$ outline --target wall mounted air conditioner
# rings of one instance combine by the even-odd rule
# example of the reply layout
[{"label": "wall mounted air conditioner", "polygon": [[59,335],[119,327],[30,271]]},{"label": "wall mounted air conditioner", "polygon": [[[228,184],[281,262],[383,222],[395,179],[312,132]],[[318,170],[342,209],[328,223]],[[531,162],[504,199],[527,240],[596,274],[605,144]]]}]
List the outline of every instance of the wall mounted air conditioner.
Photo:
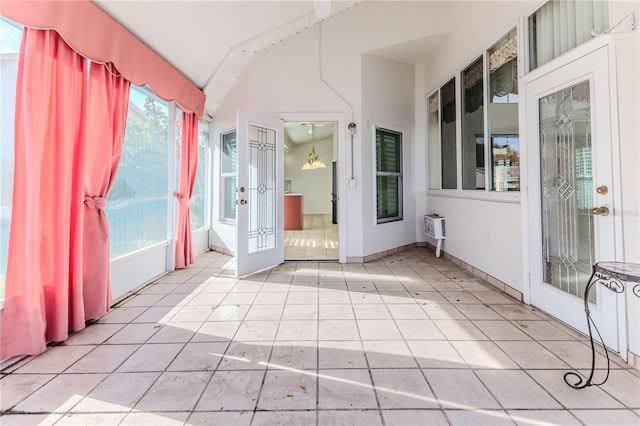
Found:
[{"label": "wall mounted air conditioner", "polygon": [[440,216],[437,214],[430,214],[428,215],[424,215],[424,233],[428,236],[432,238],[437,240],[436,253],[436,257],[440,257],[440,253],[443,241],[446,237],[445,218]]}]

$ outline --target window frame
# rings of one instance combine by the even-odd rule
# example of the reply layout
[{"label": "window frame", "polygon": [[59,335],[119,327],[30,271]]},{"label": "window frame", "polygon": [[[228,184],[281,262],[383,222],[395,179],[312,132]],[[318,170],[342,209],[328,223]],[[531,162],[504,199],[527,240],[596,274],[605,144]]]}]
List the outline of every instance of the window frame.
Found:
[{"label": "window frame", "polygon": [[[404,180],[403,176],[404,170],[404,131],[388,126],[373,124],[372,143],[374,153],[373,157],[373,166],[374,174],[373,178],[374,212],[374,225],[381,225],[396,222],[400,222],[404,220]],[[382,218],[379,218],[377,209],[378,201],[377,177],[397,177],[399,181],[398,186],[398,216]],[[379,130],[389,133],[395,134],[399,136],[398,150],[399,160],[399,172],[394,172],[378,171],[378,164],[377,135]]]},{"label": "window frame", "polygon": [[[20,42],[23,29],[22,25],[3,16],[0,16],[0,20],[3,25],[14,27],[19,34],[16,34],[17,50],[0,51],[0,59],[10,61],[15,61],[16,80],[14,81],[12,98],[15,97],[20,56]],[[3,241],[7,244],[6,249],[6,255],[8,258],[8,243],[12,217],[13,202],[11,201],[9,205],[0,205],[0,221],[6,220],[6,236],[0,228],[0,235]],[[15,112],[15,98],[8,104],[11,109],[11,113],[6,112],[2,115],[7,115],[11,114],[11,120],[6,121],[11,123],[11,130],[9,130],[10,138],[12,149],[11,155],[7,157],[11,159],[11,168],[15,167],[13,153],[15,149],[15,140],[13,132],[13,127]],[[4,308],[5,291],[6,281],[0,288],[0,310]],[[5,189],[11,200],[13,192],[13,169],[10,174],[11,176],[11,191],[9,191],[6,183],[3,183]],[[3,258],[3,263],[7,266],[7,258]],[[5,274],[1,279],[6,280],[6,268]],[[8,79],[8,75],[3,77]],[[2,182],[2,177],[0,177],[0,182]],[[8,147],[9,144],[5,142]]]},{"label": "window frame", "polygon": [[[458,105],[459,117],[459,127],[461,132],[461,136],[459,142],[460,149],[458,155],[460,159],[460,167],[458,183],[458,189],[465,191],[487,191],[489,187],[488,184],[491,180],[487,168],[487,164],[488,153],[487,149],[488,105],[488,92],[487,88],[488,84],[488,74],[487,50],[483,51],[481,55],[477,56],[458,73],[460,88],[459,107]],[[463,139],[467,129],[466,114],[467,99],[464,73],[480,61],[482,68],[482,96],[483,98],[481,108],[483,109],[482,120],[483,134],[475,134],[475,141],[478,141],[478,136],[482,136],[482,145],[484,176],[484,188],[465,188],[465,165],[465,155],[469,149]],[[471,168],[474,169],[473,175],[477,182],[477,171],[475,171],[476,165]]]},{"label": "window frame", "polygon": [[[123,253],[113,254],[114,240],[114,228],[113,223],[108,214],[107,216],[110,224],[110,231],[109,235],[110,245],[110,262],[116,261],[133,256],[142,251],[158,245],[165,245],[172,241],[175,235],[175,225],[177,218],[177,209],[174,196],[170,196],[178,185],[176,178],[178,163],[178,149],[176,141],[177,136],[176,107],[175,102],[166,101],[160,98],[146,85],[140,86],[132,84],[129,96],[129,104],[134,103],[131,99],[133,91],[136,91],[140,95],[151,99],[167,109],[167,129],[164,138],[164,143],[167,148],[166,158],[167,164],[166,200],[164,214],[166,214],[166,225],[164,231],[165,238],[146,245],[143,247],[137,247]],[[122,179],[122,162],[126,141],[126,135],[123,144],[123,152],[119,160],[118,171],[114,185],[118,178]],[[105,215],[111,206],[109,198],[107,198],[107,206],[105,209]],[[131,118],[131,113],[128,114],[127,120]]]},{"label": "window frame", "polygon": [[[439,188],[432,187],[431,178],[432,171],[428,171],[427,180],[427,195],[438,197],[471,199],[511,203],[520,203],[522,187],[517,191],[497,191],[493,189],[492,162],[492,147],[487,142],[491,140],[489,105],[490,86],[489,81],[488,57],[489,51],[512,32],[516,30],[517,48],[518,80],[521,81],[523,77],[523,64],[526,46],[522,43],[524,25],[521,19],[517,24],[504,32],[479,54],[470,55],[468,60],[453,73],[448,75],[432,90],[425,95],[425,109],[427,165],[431,166],[430,152],[431,148],[431,142],[429,138],[431,131],[428,102],[432,96],[437,95],[438,99],[438,126],[437,135],[438,150],[440,157],[435,159],[441,178]],[[481,57],[483,58],[484,89],[483,87],[484,99],[483,103],[484,111],[484,133],[485,189],[462,189],[462,151],[461,147],[463,102],[462,72]],[[456,95],[456,143],[457,187],[453,189],[442,189],[442,134],[441,130],[442,120],[442,88],[453,79],[455,79]],[[519,111],[522,105],[521,98],[518,103]]]},{"label": "window frame", "polygon": [[[225,224],[235,226],[236,222],[236,217],[231,218],[225,217],[224,207],[225,209],[225,196],[227,196],[224,183],[227,178],[237,179],[237,164],[235,172],[224,172],[222,168],[224,151],[224,136],[234,133],[236,136],[236,159],[237,157],[237,129],[230,129],[220,133],[220,139],[219,143],[220,151],[220,172],[219,177],[220,181],[219,186],[219,222]],[[232,194],[235,198],[235,193]],[[237,188],[237,185],[233,186]]]},{"label": "window frame", "polygon": [[[210,229],[211,225],[210,213],[211,209],[211,121],[207,118],[204,117],[198,121],[198,150],[200,147],[199,143],[201,126],[205,127],[206,131],[202,132],[208,136],[205,148],[205,155],[203,159],[199,154],[198,157],[198,168],[204,167],[203,173],[204,185],[204,197],[203,201],[204,205],[204,219],[203,226],[196,229],[192,229],[192,233]],[[197,178],[197,170],[196,172],[196,180]],[[192,217],[191,221],[194,222]],[[190,209],[190,215],[192,212]]]}]

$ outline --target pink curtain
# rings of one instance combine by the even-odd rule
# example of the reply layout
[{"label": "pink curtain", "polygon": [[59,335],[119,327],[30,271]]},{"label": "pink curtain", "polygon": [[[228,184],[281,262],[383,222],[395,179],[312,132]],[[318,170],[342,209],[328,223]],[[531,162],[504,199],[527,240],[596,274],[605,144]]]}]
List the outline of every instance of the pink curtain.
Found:
[{"label": "pink curtain", "polygon": [[180,156],[180,168],[179,191],[174,193],[179,202],[178,217],[176,232],[176,254],[175,265],[176,269],[184,268],[194,263],[193,247],[191,234],[190,215],[189,208],[195,181],[197,166],[198,142],[198,120],[195,114],[183,112],[182,136]]},{"label": "pink curtain", "polygon": [[83,243],[84,247],[83,263],[84,309],[86,319],[94,319],[103,316],[108,310],[111,304],[111,297],[109,277],[109,228],[104,210],[106,199],[113,184],[120,159],[125,134],[130,88],[130,83],[117,73],[114,67],[92,62],[89,75],[87,90],[85,148],[84,211]]},{"label": "pink curtain", "polygon": [[113,19],[90,0],[54,0],[40,1],[18,0],[2,0],[0,8],[2,15],[31,28],[54,29],[63,36],[67,43],[83,56],[99,63],[112,63],[127,80],[140,86],[149,85],[157,96],[168,101],[176,101],[184,111],[195,113],[198,117],[202,117],[206,100],[203,92],[179,71]]},{"label": "pink curtain", "polygon": [[83,109],[83,81],[86,75],[85,60],[68,46],[55,31],[24,28],[18,71],[15,122],[15,154],[13,204],[0,352],[0,360],[23,354],[36,354],[44,351],[46,340],[59,341],[67,338],[69,330],[79,330],[85,326],[82,280],[82,239],[84,176],[82,137]]}]

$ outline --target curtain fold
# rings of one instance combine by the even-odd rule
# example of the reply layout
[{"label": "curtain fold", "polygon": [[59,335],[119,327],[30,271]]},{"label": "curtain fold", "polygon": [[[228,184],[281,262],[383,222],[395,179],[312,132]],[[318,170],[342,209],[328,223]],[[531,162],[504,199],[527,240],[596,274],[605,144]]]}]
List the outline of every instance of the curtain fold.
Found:
[{"label": "curtain fold", "polygon": [[60,341],[67,339],[69,330],[81,330],[85,325],[82,279],[82,236],[84,177],[82,136],[83,110],[83,85],[86,74],[85,60],[68,46],[55,31],[24,28],[18,70],[15,118],[15,158],[13,204],[0,349],[0,359],[26,354],[36,354],[45,350],[46,341]]},{"label": "curtain fold", "polygon": [[202,117],[206,98],[203,92],[179,71],[113,19],[90,0],[49,0],[45,1],[21,0],[2,0],[2,15],[31,28],[42,29],[55,29],[73,49],[83,56],[99,63],[113,63],[127,80],[140,86],[148,85],[158,97],[167,101],[176,101],[183,110],[195,113],[198,117]]},{"label": "curtain fold", "polygon": [[497,96],[501,97],[511,93],[518,94],[518,88],[517,59],[513,59],[490,73],[490,97]]},{"label": "curtain fold", "polygon": [[114,67],[92,62],[87,85],[87,91],[85,143],[84,217],[83,236],[84,253],[82,257],[85,319],[94,319],[105,315],[112,303],[109,278],[109,230],[104,208],[107,197],[115,180],[124,141],[129,99],[130,83],[120,75]]},{"label": "curtain fold", "polygon": [[533,70],[592,38],[592,31],[596,33],[609,30],[609,20],[607,2],[602,0],[550,0],[529,17],[529,26],[532,32],[532,36],[530,48],[530,65]]},{"label": "curtain fold", "polygon": [[190,220],[190,213],[189,208],[195,182],[197,168],[198,142],[198,120],[195,114],[183,112],[182,137],[180,155],[180,169],[179,190],[173,194],[179,202],[177,228],[176,229],[176,250],[175,265],[176,269],[185,268],[194,263],[194,259]]}]

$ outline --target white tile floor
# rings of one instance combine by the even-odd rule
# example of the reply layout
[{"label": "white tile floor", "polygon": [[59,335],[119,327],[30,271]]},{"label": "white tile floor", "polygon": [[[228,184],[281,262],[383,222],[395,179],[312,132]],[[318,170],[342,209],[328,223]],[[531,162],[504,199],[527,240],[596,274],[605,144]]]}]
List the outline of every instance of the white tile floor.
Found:
[{"label": "white tile floor", "polygon": [[337,225],[332,223],[332,219],[331,215],[317,215],[305,214],[303,220],[303,230],[299,231],[285,231],[285,260],[337,260],[339,256],[338,251],[338,236]]},{"label": "white tile floor", "polygon": [[1,425],[49,424],[64,425],[450,425],[466,424],[507,425],[640,425],[640,374],[615,357],[610,379],[604,386],[573,391],[563,381],[563,374],[574,367],[583,372],[589,366],[589,347],[581,336],[534,309],[514,301],[426,249],[416,248],[364,265],[329,263],[287,263],[269,271],[239,281],[230,277],[232,258],[211,252],[199,257],[192,267],[168,275],[118,305],[106,317],[39,356],[28,359],[2,372],[0,401]]}]

